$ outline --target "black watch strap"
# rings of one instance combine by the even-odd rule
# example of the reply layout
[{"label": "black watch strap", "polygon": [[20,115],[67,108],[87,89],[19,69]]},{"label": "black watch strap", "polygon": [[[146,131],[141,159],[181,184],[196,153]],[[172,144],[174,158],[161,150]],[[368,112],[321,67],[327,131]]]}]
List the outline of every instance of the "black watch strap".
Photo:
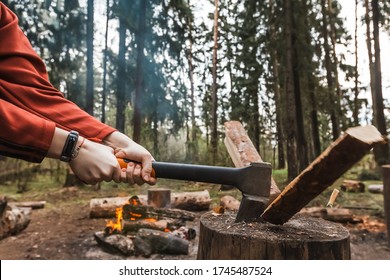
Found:
[{"label": "black watch strap", "polygon": [[79,133],[76,131],[70,131],[70,132],[65,142],[60,159],[62,161],[66,162],[70,162],[78,141]]}]

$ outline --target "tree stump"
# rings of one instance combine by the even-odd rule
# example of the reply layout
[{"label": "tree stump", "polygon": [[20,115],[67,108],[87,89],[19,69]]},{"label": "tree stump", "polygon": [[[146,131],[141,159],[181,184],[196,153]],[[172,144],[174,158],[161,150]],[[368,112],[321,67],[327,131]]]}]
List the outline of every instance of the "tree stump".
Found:
[{"label": "tree stump", "polygon": [[292,219],[283,225],[276,225],[269,223],[234,223],[235,219],[235,212],[228,212],[222,215],[216,216],[209,212],[202,216],[200,222],[200,231],[198,253],[197,259],[234,259],[241,260],[245,259],[282,260],[292,259],[299,260],[334,260],[351,259],[349,231],[341,225],[317,218],[301,216],[300,214],[295,215]]},{"label": "tree stump", "polygon": [[383,191],[384,201],[384,207],[385,217],[387,226],[387,230],[388,244],[390,248],[390,165],[384,165],[383,167],[382,165],[383,179],[383,183],[384,187]]}]

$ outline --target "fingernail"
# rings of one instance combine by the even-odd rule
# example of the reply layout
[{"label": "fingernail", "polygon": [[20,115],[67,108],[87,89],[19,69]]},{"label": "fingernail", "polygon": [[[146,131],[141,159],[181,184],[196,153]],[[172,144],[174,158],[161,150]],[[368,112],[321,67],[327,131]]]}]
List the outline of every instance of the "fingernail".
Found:
[{"label": "fingernail", "polygon": [[149,176],[147,175],[145,175],[144,178],[145,181],[149,181]]}]

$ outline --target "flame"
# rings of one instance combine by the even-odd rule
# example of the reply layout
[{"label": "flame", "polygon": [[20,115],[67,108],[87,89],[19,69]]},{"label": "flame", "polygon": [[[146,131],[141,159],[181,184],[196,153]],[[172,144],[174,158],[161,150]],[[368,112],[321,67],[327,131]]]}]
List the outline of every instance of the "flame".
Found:
[{"label": "flame", "polygon": [[116,222],[114,222],[111,220],[106,224],[106,228],[109,228],[109,232],[110,234],[116,231],[119,232],[123,231],[122,230],[122,227],[123,211],[121,207],[118,208],[117,207],[115,212],[116,218]]},{"label": "flame", "polygon": [[[116,218],[115,221],[111,220],[106,223],[106,229],[108,232],[108,234],[119,233],[121,233],[123,229],[122,225],[123,219],[123,208],[121,207],[117,207],[115,213]],[[130,216],[129,220],[132,221],[140,220],[141,219],[148,222],[153,223],[158,221],[157,219],[153,218],[144,218],[142,214],[134,212],[129,212]],[[142,205],[137,196],[132,196],[127,203],[128,204],[133,205],[135,206]],[[163,232],[169,232],[171,231],[167,228],[163,230],[165,231]]]}]

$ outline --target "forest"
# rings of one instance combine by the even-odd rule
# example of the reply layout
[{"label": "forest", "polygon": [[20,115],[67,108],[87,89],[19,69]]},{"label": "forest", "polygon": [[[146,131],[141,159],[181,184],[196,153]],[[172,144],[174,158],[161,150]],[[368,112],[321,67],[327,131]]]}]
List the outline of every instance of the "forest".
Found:
[{"label": "forest", "polygon": [[[390,96],[382,79],[383,73],[381,64],[386,65],[387,61],[381,61],[381,53],[390,51],[381,47],[381,40],[388,40],[390,35],[390,3],[386,0],[355,0],[347,14],[354,23],[354,30],[346,29],[346,17],[342,13],[342,6],[347,1],[327,0],[204,0],[200,1],[190,0],[30,0],[3,0],[18,16],[20,25],[36,51],[46,63],[51,83],[63,92],[66,97],[100,120],[131,136],[135,141],[147,147],[157,160],[220,165],[229,164],[229,157],[224,146],[224,123],[229,120],[241,121],[264,160],[271,163],[274,169],[287,169],[289,179],[294,178],[333,141],[349,127],[368,124],[375,125],[382,135],[387,136],[390,125]],[[374,149],[375,161],[379,166],[390,162],[389,145],[381,145]],[[366,66],[361,65],[361,56],[365,56]],[[369,83],[362,80],[363,75],[369,76]]]}]

